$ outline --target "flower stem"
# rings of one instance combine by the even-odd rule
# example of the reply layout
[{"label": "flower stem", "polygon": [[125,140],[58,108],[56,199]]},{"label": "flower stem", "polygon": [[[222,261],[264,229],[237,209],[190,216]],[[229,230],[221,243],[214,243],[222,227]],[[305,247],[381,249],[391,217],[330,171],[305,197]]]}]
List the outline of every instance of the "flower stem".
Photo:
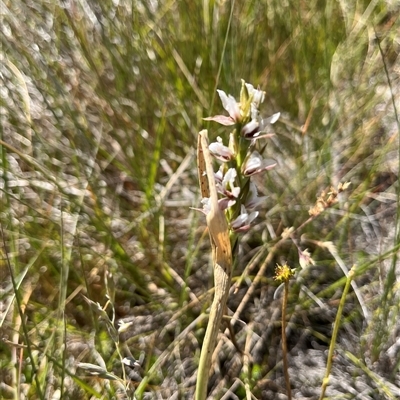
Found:
[{"label": "flower stem", "polygon": [[288,369],[288,362],[287,355],[288,351],[287,349],[286,326],[287,303],[289,288],[289,280],[285,280],[284,285],[284,294],[282,302],[282,342],[283,364],[283,368],[285,379],[287,391],[288,400],[292,399],[290,380]]},{"label": "flower stem", "polygon": [[351,282],[354,276],[355,266],[353,266],[348,274],[345,286],[339,305],[338,311],[335,319],[333,332],[332,337],[330,344],[327,362],[326,372],[323,381],[321,390],[321,394],[319,400],[323,400],[329,381],[330,371],[331,371],[335,345],[336,343],[341,318],[346,300],[347,294],[350,288]]}]

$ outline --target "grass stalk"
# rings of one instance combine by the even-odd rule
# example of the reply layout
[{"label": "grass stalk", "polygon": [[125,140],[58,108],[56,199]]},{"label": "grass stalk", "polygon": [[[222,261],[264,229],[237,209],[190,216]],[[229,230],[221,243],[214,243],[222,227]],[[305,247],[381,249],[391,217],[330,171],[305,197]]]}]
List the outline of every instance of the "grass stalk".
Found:
[{"label": "grass stalk", "polygon": [[319,400],[323,400],[327,387],[329,383],[329,378],[332,366],[335,346],[336,343],[340,325],[340,323],[347,295],[351,285],[351,282],[355,274],[356,266],[354,265],[349,272],[343,292],[341,298],[336,316],[331,340],[328,355],[326,370],[323,380]]},{"label": "grass stalk", "polygon": [[[23,305],[20,292],[17,287],[17,283],[15,279],[13,270],[9,256],[7,251],[5,251],[5,257],[14,291],[17,310],[20,319],[20,323],[23,331],[23,335],[25,344],[26,344],[27,354],[29,358],[36,386],[36,392],[39,399],[44,400],[44,394],[43,396],[41,385],[38,374],[38,367],[36,364],[31,345],[29,338],[28,329],[25,322],[24,316]],[[4,248],[6,249],[6,245],[3,226],[1,223],[0,227],[2,235]],[[15,394],[19,393],[19,384]]]}]

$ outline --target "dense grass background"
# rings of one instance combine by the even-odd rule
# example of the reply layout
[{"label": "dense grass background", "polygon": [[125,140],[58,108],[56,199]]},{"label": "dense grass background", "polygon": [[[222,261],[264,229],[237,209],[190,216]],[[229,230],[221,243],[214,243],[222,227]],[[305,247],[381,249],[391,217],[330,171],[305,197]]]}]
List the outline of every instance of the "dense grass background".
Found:
[{"label": "dense grass background", "polygon": [[[209,260],[209,246],[203,217],[189,208],[200,204],[195,158],[197,132],[206,126],[212,138],[230,133],[216,124],[204,124],[203,117],[223,113],[216,87],[238,97],[241,78],[267,91],[263,114],[282,113],[264,153],[278,161],[278,167],[258,180],[260,194],[269,196],[253,229],[242,238],[233,284],[244,274],[237,292],[231,294],[229,304],[231,315],[241,305],[240,321],[235,326],[236,339],[244,354],[237,353],[228,335],[221,335],[217,364],[209,386],[211,399],[286,399],[280,345],[280,293],[273,278],[275,264],[285,262],[299,270],[290,287],[288,332],[289,364],[294,398],[319,398],[333,322],[345,279],[344,270],[356,265],[355,285],[347,298],[327,399],[392,399],[400,397],[399,250],[400,235],[399,196],[400,17],[398,0],[353,1],[229,1],[17,0],[1,2],[1,226],[0,359],[0,396],[4,398],[56,399],[121,398],[136,398],[193,399],[198,359],[207,319],[205,315],[211,300],[212,275]],[[337,205],[301,229],[296,238],[301,249],[309,248],[316,265],[300,272],[297,247],[289,240],[277,249],[274,245],[285,228],[302,225],[321,190],[345,181],[353,183]],[[120,360],[130,355],[141,361],[140,376],[128,385]],[[245,297],[259,269],[266,268],[250,299]],[[101,366],[100,377],[92,376],[78,362]],[[263,262],[272,250],[274,256],[264,268]],[[116,332],[122,321],[128,324],[124,332]]]}]

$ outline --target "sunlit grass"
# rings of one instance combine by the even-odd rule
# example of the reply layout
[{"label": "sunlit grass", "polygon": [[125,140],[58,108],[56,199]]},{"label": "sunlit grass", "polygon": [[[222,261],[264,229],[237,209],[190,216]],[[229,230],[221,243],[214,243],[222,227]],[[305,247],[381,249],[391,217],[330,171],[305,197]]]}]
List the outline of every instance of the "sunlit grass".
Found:
[{"label": "sunlit grass", "polygon": [[[398,260],[399,226],[399,122],[395,107],[399,105],[399,9],[395,2],[248,1],[244,2],[141,1],[33,2],[16,0],[3,3],[1,31],[1,181],[0,214],[2,229],[0,313],[0,353],[0,398],[110,398],[116,394],[132,398],[135,387],[145,398],[193,397],[199,352],[203,339],[212,281],[204,219],[189,208],[200,205],[194,153],[198,132],[206,126],[212,139],[227,132],[201,118],[223,112],[214,89],[220,88],[236,97],[241,78],[267,91],[263,114],[283,113],[274,127],[276,135],[266,142],[265,156],[276,160],[279,166],[259,180],[259,193],[268,196],[252,233],[243,237],[233,280],[235,284],[246,269],[237,292],[231,294],[229,308],[234,314],[272,249],[273,255],[234,327],[238,344],[252,356],[246,361],[232,346],[228,336],[220,343],[219,366],[210,381],[211,398],[226,396],[273,398],[284,386],[280,348],[280,293],[272,279],[276,262],[299,269],[297,249],[289,240],[274,248],[285,228],[300,226],[309,217],[308,211],[322,190],[349,180],[353,183],[340,201],[298,232],[299,246],[309,249],[316,264],[298,274],[291,284],[288,301],[288,356],[293,396],[305,396],[301,388],[306,385],[317,399],[324,374],[323,351],[328,348],[334,317],[346,279],[338,259],[349,269],[356,264],[354,278],[368,313],[367,319],[352,288],[348,295],[336,349],[350,364],[334,360],[328,396],[348,395],[362,387],[366,398],[398,398],[400,355],[395,344],[399,334]],[[142,362],[141,382],[123,381],[121,358],[131,355]],[[77,367],[79,362],[101,366],[121,380],[96,379]],[[132,324],[116,338],[109,330],[104,314],[101,319],[83,296],[100,305],[117,331],[119,320]],[[316,364],[305,366],[320,376],[315,385],[305,379],[302,354],[321,350]],[[249,261],[259,253],[260,259],[253,266]],[[328,240],[335,246],[338,258],[330,250]],[[349,386],[339,386],[344,376]]]}]

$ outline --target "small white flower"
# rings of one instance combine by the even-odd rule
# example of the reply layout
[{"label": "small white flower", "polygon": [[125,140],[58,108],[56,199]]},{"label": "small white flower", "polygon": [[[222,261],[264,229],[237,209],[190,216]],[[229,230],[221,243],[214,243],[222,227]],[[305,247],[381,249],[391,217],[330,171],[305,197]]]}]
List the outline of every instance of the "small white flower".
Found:
[{"label": "small white flower", "polygon": [[215,180],[217,184],[222,182],[224,174],[223,173],[223,167],[222,165],[218,171],[214,173]]},{"label": "small white flower", "polygon": [[267,138],[274,135],[269,129],[269,133],[267,133],[268,127],[276,122],[280,118],[280,113],[276,113],[271,116],[267,118],[261,119],[256,116],[252,116],[252,120],[248,123],[242,128],[241,135],[247,139],[254,139]]},{"label": "small white flower", "polygon": [[233,168],[229,168],[224,177],[222,182],[222,186],[223,194],[230,198],[238,198],[238,197],[240,193],[240,188],[239,186],[235,186],[235,180],[237,176],[237,171]]},{"label": "small white flower", "polygon": [[229,95],[225,95],[227,94],[225,92],[221,90],[217,90],[224,108],[228,112],[230,116],[235,122],[239,121],[241,116],[239,106],[236,100],[233,96]]},{"label": "small white flower", "polygon": [[211,199],[207,197],[203,197],[205,198],[202,198],[201,202],[203,205],[203,207],[201,211],[206,215],[211,211]]},{"label": "small white flower", "polygon": [[242,204],[241,209],[241,213],[231,224],[231,229],[236,232],[245,232],[249,230],[250,229],[250,225],[255,219],[258,215],[260,213],[256,212],[253,212],[249,214],[247,212],[244,206]]},{"label": "small white flower", "polygon": [[254,119],[253,119],[242,128],[241,135],[246,138],[254,138],[255,134],[258,132],[260,132],[259,126],[260,126],[258,121]]},{"label": "small white flower", "polygon": [[257,108],[258,108],[261,103],[263,103],[263,102],[265,98],[265,92],[254,88],[254,86],[248,83],[245,83],[247,90],[250,96],[251,98],[252,96],[252,103],[254,103]]},{"label": "small white flower", "polygon": [[228,162],[234,158],[234,155],[228,146],[223,145],[222,140],[219,136],[216,143],[215,141],[209,145],[209,149],[212,154],[219,160],[224,162]]},{"label": "small white flower", "polygon": [[304,269],[308,266],[311,265],[315,265],[315,261],[311,258],[311,255],[307,248],[303,251],[302,252],[299,248],[298,250],[299,256],[299,262],[302,269]]},{"label": "small white flower", "polygon": [[264,159],[262,157],[257,151],[253,151],[244,164],[243,172],[245,176],[250,176],[261,172],[267,170],[269,170],[276,166],[277,164],[274,160]]},{"label": "small white flower", "polygon": [[[203,205],[202,209],[193,207],[191,209],[202,212],[203,214],[208,215],[211,210],[212,205],[211,204],[211,199],[207,197],[203,197],[201,201],[202,205]],[[223,198],[218,200],[218,205],[221,210],[224,210],[228,207],[232,206],[236,202],[235,200],[231,200],[227,198]]]}]

